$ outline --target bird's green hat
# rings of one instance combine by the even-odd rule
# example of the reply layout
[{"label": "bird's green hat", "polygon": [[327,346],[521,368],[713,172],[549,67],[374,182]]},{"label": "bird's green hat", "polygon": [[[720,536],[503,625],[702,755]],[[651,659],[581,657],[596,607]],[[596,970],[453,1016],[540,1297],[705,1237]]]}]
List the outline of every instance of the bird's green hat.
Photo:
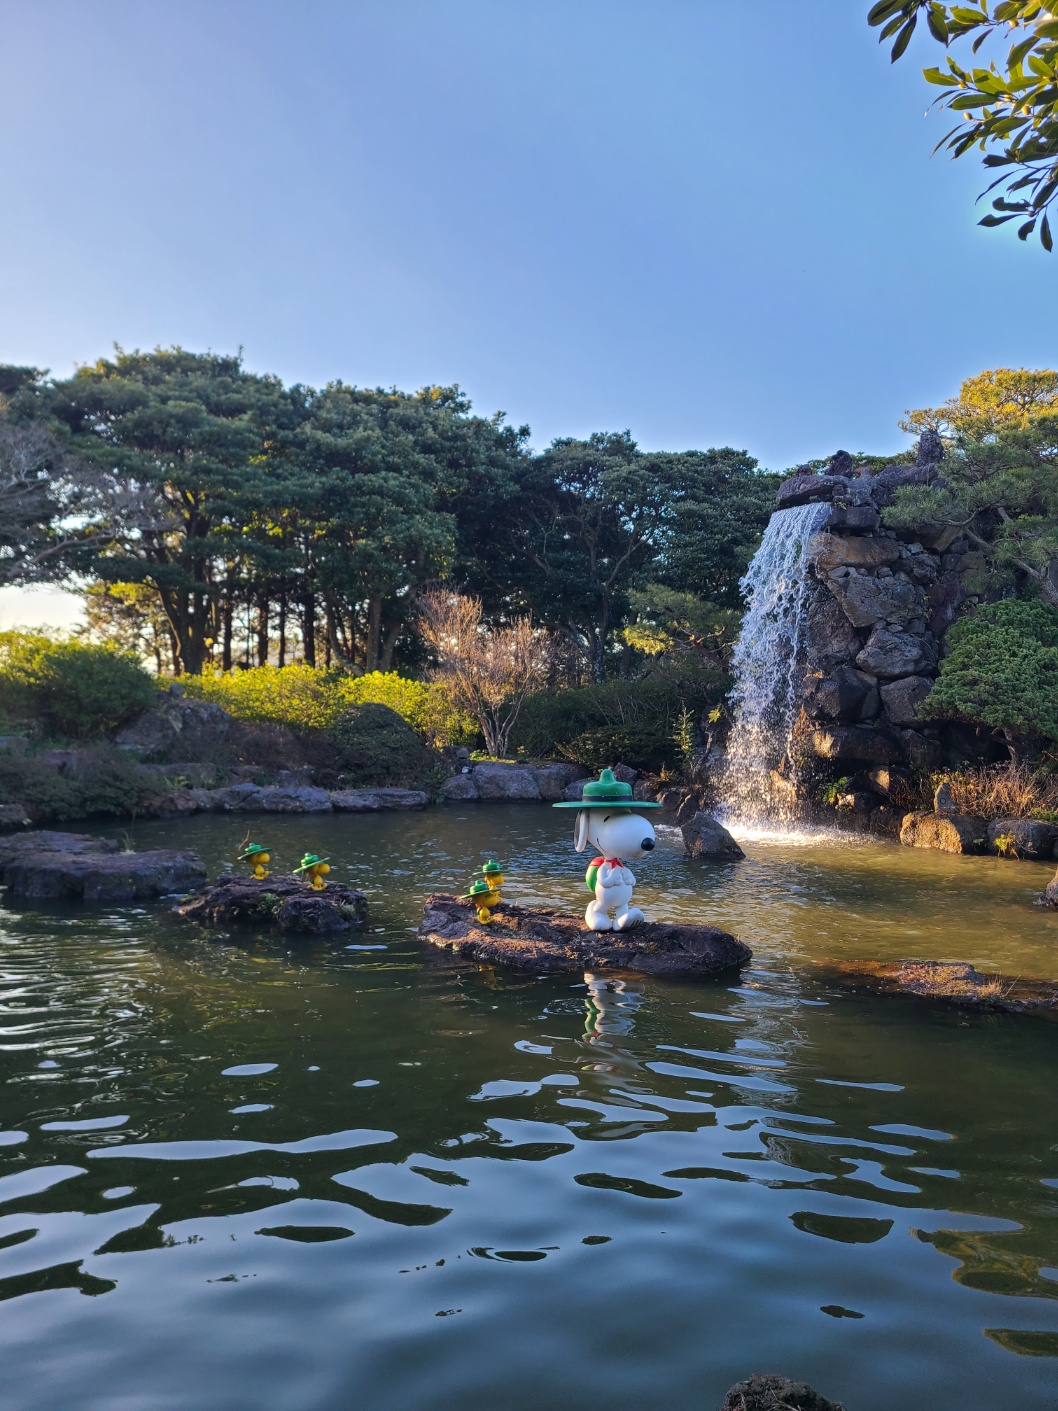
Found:
[{"label": "bird's green hat", "polygon": [[306,852],[303,857],[300,865],[294,869],[295,873],[308,869],[316,865],[330,861],[328,857],[318,855],[310,852]]},{"label": "bird's green hat", "polygon": [[472,883],[467,893],[460,899],[474,899],[480,896],[491,893],[494,889],[490,887],[487,881],[482,880],[478,880]]},{"label": "bird's green hat", "polygon": [[552,807],[578,810],[593,809],[625,810],[638,812],[645,809],[661,807],[658,803],[634,800],[632,786],[616,779],[610,768],[604,768],[598,779],[585,784],[581,800],[555,803]]},{"label": "bird's green hat", "polygon": [[268,845],[263,845],[255,843],[248,844],[240,855],[238,860],[247,860],[258,854],[271,851]]},{"label": "bird's green hat", "polygon": [[490,875],[501,874],[503,870],[500,864],[494,859],[490,859],[482,866],[482,871],[487,879]]}]

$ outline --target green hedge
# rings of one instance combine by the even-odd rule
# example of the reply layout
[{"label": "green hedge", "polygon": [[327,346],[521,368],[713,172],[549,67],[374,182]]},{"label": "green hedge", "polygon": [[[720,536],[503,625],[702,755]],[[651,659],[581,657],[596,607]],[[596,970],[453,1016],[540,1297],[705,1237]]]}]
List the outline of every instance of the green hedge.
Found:
[{"label": "green hedge", "polygon": [[50,738],[89,739],[114,729],[153,703],[157,685],[132,654],[113,647],[52,638],[42,633],[0,632],[0,713],[8,718],[39,720]]},{"label": "green hedge", "polygon": [[693,720],[721,701],[729,683],[723,673],[688,663],[679,669],[659,669],[637,680],[613,680],[596,685],[531,695],[523,706],[512,737],[512,747],[533,758],[563,756],[593,769],[620,762],[652,773],[666,766],[677,769],[683,762],[675,738],[685,706]]}]

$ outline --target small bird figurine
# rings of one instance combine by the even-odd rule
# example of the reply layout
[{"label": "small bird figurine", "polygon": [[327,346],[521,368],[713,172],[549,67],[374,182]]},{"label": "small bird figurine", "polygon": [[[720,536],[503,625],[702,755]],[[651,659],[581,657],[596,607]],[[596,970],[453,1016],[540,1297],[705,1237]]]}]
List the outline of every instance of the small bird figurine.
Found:
[{"label": "small bird figurine", "polygon": [[326,883],[322,878],[331,871],[327,859],[311,852],[305,852],[300,865],[294,870],[295,874],[304,872],[304,879],[311,888],[318,891],[326,888]]},{"label": "small bird figurine", "polygon": [[266,867],[271,858],[267,845],[249,843],[240,854],[237,860],[246,863],[250,870],[250,875],[254,878],[260,880],[267,878],[270,874]]},{"label": "small bird figurine", "polygon": [[476,880],[471,885],[463,899],[469,900],[475,907],[478,920],[482,924],[489,924],[492,919],[492,910],[502,899],[498,890],[493,889],[486,880]]}]

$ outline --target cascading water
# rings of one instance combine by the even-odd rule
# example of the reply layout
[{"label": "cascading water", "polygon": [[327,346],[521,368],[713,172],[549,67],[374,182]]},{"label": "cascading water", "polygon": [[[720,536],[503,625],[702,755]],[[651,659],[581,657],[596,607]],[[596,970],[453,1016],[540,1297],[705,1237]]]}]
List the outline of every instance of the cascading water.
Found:
[{"label": "cascading water", "polygon": [[740,587],[748,604],[733,658],[735,685],[730,698],[733,722],[719,785],[723,821],[744,831],[787,827],[794,821],[796,772],[790,741],[799,710],[807,619],[812,593],[807,557],[808,540],[829,514],[830,505],[814,503],[774,512]]}]

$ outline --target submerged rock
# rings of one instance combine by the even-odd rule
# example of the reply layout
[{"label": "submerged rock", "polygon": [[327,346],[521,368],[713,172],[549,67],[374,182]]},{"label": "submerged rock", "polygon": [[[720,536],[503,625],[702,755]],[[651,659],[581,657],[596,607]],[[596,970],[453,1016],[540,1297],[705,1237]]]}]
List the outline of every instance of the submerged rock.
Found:
[{"label": "submerged rock", "polygon": [[362,925],[367,917],[367,901],[362,892],[339,883],[329,883],[324,891],[314,891],[292,875],[263,879],[229,876],[223,878],[196,897],[175,907],[175,914],[195,923],[212,927],[231,927],[247,924],[275,926],[283,932],[319,935],[343,932]]},{"label": "submerged rock", "polygon": [[967,962],[915,960],[896,962],[873,962],[864,960],[833,963],[824,967],[824,972],[838,983],[858,987],[863,984],[881,994],[908,994],[964,1006],[1015,1012],[1058,1008],[1058,985],[1045,981],[1025,979],[998,974],[986,975]]},{"label": "submerged rock", "polygon": [[720,1411],[845,1411],[844,1406],[821,1395],[806,1383],[792,1381],[778,1374],[754,1374],[747,1380],[737,1384],[730,1389]]},{"label": "submerged rock", "polygon": [[0,882],[14,897],[42,900],[82,900],[92,902],[120,902],[153,898],[187,891],[206,880],[206,868],[194,852],[163,849],[144,852],[121,852],[116,839],[43,831],[26,833],[0,841]]},{"label": "submerged rock", "polygon": [[744,851],[726,828],[705,812],[698,812],[680,827],[687,855],[694,858],[740,859],[745,857]]},{"label": "submerged rock", "polygon": [[419,936],[439,948],[480,963],[509,966],[538,973],[591,970],[624,970],[659,976],[710,979],[742,966],[751,959],[751,950],[732,935],[711,926],[653,922],[644,922],[626,931],[589,931],[582,918],[501,902],[487,927],[479,924],[473,907],[448,894],[437,894],[427,899]]}]

